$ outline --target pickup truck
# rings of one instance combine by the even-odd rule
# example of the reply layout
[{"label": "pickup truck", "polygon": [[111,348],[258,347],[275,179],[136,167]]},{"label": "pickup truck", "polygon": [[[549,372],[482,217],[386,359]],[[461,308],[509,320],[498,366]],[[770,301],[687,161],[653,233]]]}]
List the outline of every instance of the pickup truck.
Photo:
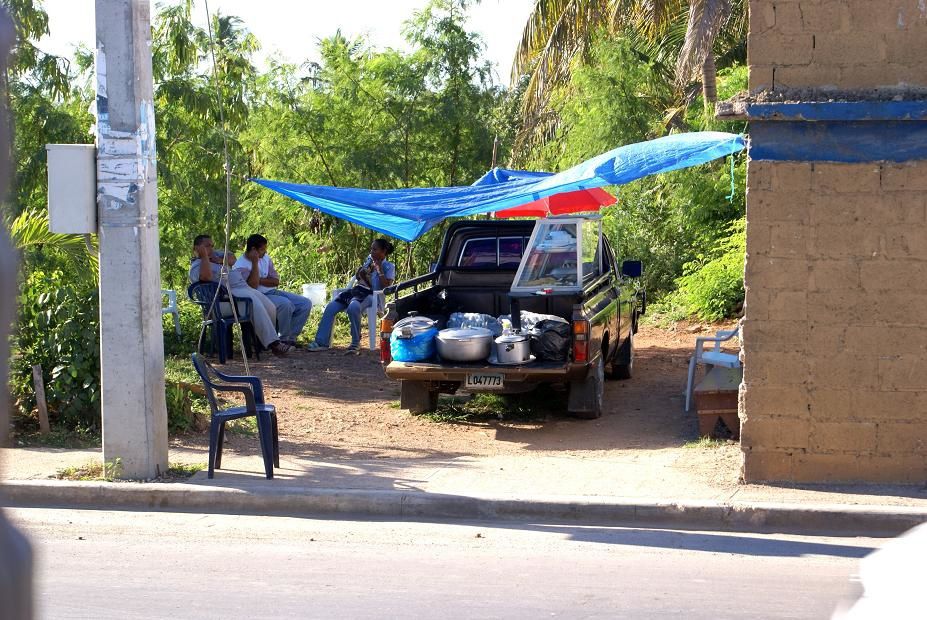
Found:
[{"label": "pickup truck", "polygon": [[[436,409],[438,394],[458,391],[514,394],[527,392],[544,383],[568,389],[567,412],[578,417],[592,419],[602,415],[604,379],[630,379],[634,360],[634,337],[640,316],[645,312],[646,296],[639,283],[642,268],[640,261],[625,261],[619,267],[609,243],[601,233],[601,223],[597,216],[524,220],[470,220],[454,222],[446,232],[440,256],[430,273],[388,287],[386,312],[381,324],[381,357],[387,377],[401,382],[401,407],[418,414]],[[498,366],[485,362],[465,363],[436,359],[420,362],[392,361],[389,342],[393,323],[413,313],[441,321],[454,312],[523,316],[519,310],[558,316],[570,322],[571,341],[565,361],[538,361],[516,366]],[[555,259],[561,261],[549,269]]]}]

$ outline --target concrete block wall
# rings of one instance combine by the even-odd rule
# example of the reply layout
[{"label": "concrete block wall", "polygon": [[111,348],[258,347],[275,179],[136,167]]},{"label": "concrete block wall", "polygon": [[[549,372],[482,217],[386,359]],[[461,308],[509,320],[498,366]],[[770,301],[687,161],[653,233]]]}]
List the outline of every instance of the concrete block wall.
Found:
[{"label": "concrete block wall", "polygon": [[813,88],[842,90],[893,87],[927,86],[927,63],[924,58],[927,47],[927,4],[922,0],[751,0],[748,44],[749,86],[751,91]]},{"label": "concrete block wall", "polygon": [[899,164],[750,161],[748,168],[746,292],[746,318],[743,331],[744,381],[740,392],[741,433],[745,480],[923,482],[927,477],[927,161]]},{"label": "concrete block wall", "polygon": [[[855,114],[844,109],[827,119],[796,117],[780,125],[774,116],[759,116],[751,124],[752,144],[747,183],[746,317],[743,335],[744,380],[740,395],[741,435],[745,480],[924,482],[927,478],[927,149],[918,146],[927,118],[889,110],[874,115],[867,101],[885,100],[884,89],[906,88],[906,97],[927,91],[927,2],[923,0],[751,0],[748,51],[750,92],[792,90],[786,100],[826,104],[826,90],[841,91],[841,99],[858,103]],[[891,163],[904,148],[904,163]]]}]

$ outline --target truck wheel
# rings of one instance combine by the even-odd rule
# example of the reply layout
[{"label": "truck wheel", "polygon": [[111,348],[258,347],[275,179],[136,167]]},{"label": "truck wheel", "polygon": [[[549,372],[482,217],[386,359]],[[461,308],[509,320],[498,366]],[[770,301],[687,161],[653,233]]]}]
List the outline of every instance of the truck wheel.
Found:
[{"label": "truck wheel", "polygon": [[417,381],[402,380],[400,387],[400,407],[404,409],[408,409],[410,413],[417,414],[432,412],[437,408],[438,392],[431,389],[431,385],[427,382]]},{"label": "truck wheel", "polygon": [[592,367],[584,381],[574,381],[570,383],[567,409],[570,414],[583,419],[596,419],[602,416],[604,389],[604,361],[603,356],[599,355],[596,362]]},{"label": "truck wheel", "polygon": [[634,355],[634,333],[633,329],[629,334],[616,353],[614,360],[606,372],[607,379],[630,379],[633,373]]}]

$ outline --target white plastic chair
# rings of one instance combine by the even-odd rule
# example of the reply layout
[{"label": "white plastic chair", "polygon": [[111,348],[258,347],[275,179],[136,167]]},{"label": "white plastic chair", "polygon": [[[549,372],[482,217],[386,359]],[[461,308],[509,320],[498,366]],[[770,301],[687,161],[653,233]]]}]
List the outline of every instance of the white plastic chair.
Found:
[{"label": "white plastic chair", "polygon": [[[739,333],[742,324],[738,323],[737,327],[733,330],[719,330],[715,336],[697,337],[695,352],[690,359],[688,369],[688,376],[686,390],[685,411],[688,412],[693,391],[695,370],[699,362],[711,367],[718,366],[726,368],[739,368],[741,365],[738,354],[721,352],[721,344],[731,339]],[[704,350],[704,345],[709,342],[715,345],[709,350]]]},{"label": "white plastic chair", "polygon": [[[378,313],[385,308],[385,296],[382,290],[371,292],[375,298],[375,302],[368,307],[366,312],[367,316],[367,325],[369,337],[369,349],[373,351],[378,350],[379,346],[377,339]],[[352,277],[345,288],[333,289],[330,301],[334,301],[343,292],[351,290],[356,285],[356,277]]]},{"label": "white plastic chair", "polygon": [[172,314],[173,318],[174,330],[177,336],[181,337],[181,331],[179,315],[179,310],[177,304],[177,299],[176,292],[173,290],[161,289],[162,296],[167,296],[168,300],[168,304],[162,308],[162,316],[165,314]]}]

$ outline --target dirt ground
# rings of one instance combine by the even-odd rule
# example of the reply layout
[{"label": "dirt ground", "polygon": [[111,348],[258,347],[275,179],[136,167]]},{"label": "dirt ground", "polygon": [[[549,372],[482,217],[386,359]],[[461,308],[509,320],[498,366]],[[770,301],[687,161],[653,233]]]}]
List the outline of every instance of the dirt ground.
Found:
[{"label": "dirt ground", "polygon": [[[267,401],[275,404],[278,414],[282,449],[290,453],[326,459],[391,458],[521,455],[589,457],[632,451],[644,458],[649,451],[676,450],[698,439],[695,411],[683,412],[686,371],[696,336],[720,327],[679,324],[670,330],[644,325],[637,335],[634,378],[623,381],[607,381],[605,395],[606,413],[598,420],[578,420],[564,414],[565,397],[551,390],[521,402],[519,411],[497,417],[499,412],[447,420],[463,406],[466,395],[442,398],[443,420],[412,414],[399,408],[399,383],[385,378],[376,352],[364,351],[358,356],[346,355],[340,347],[321,352],[297,351],[285,358],[264,357],[250,369],[264,380]],[[739,449],[733,441],[719,447],[687,450],[687,457],[676,462],[723,485],[736,485],[739,475]],[[205,436],[188,436],[175,440],[175,445],[201,445]],[[243,371],[240,360],[226,365],[229,372]],[[253,444],[251,437],[231,438],[233,444]]]}]

